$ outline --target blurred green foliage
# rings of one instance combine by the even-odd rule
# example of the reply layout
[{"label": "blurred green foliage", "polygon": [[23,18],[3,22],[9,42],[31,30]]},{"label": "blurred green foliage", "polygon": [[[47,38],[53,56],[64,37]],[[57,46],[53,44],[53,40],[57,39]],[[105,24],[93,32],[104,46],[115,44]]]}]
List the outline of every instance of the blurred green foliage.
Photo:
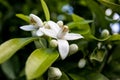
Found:
[{"label": "blurred green foliage", "polygon": [[[65,72],[69,77],[75,80],[103,80],[119,80],[120,78],[120,40],[120,35],[112,35],[112,31],[110,27],[110,23],[116,23],[114,22],[120,23],[120,20],[111,20],[111,18],[113,14],[111,16],[107,16],[105,15],[105,11],[108,7],[109,8],[113,9],[113,13],[118,13],[120,16],[120,0],[45,0],[50,12],[50,19],[54,21],[63,20],[67,25],[67,23],[72,22],[72,17],[71,15],[72,11],[71,11],[73,7],[73,13],[74,13],[84,18],[85,19],[80,18],[84,21],[84,19],[89,20],[93,20],[89,22],[90,28],[86,34],[82,34],[86,37],[85,40],[78,41],[78,44],[80,47],[80,51],[72,56],[71,56],[63,62],[61,61],[56,62],[58,63],[54,63],[55,66],[59,66],[59,68]],[[23,31],[18,28],[22,25],[28,24],[26,22],[16,17],[16,14],[22,13],[23,14],[28,15],[31,13],[33,13],[40,17],[43,21],[45,20],[45,16],[41,5],[40,0],[0,0],[0,43],[2,43],[7,40],[13,38],[15,38],[28,37],[32,35],[28,32]],[[0,65],[0,79],[9,80],[25,80],[24,70],[25,62],[27,58],[34,49],[34,47],[33,43],[30,43],[30,44],[18,51],[14,56],[4,63]],[[93,53],[98,52],[102,50],[107,50],[109,54],[106,56],[108,57],[104,56],[105,57],[107,61],[105,63],[94,61],[94,60],[90,62],[88,56],[90,56],[90,53],[95,54]],[[86,63],[88,63],[84,69],[78,69],[77,64],[76,62],[80,60],[79,59],[84,57],[84,55],[88,55],[85,58],[89,61]],[[109,30],[112,37],[106,41],[100,39],[103,39],[100,37],[102,29],[107,29]],[[96,50],[97,43],[103,41],[102,44],[102,49],[98,49]],[[68,5],[70,9],[63,10],[63,6],[64,7]],[[74,32],[78,32],[76,29],[72,28],[70,29]],[[112,49],[109,49],[109,42],[112,46]],[[87,26],[82,24],[81,24],[80,26]],[[88,30],[84,29],[82,29],[86,31]],[[106,47],[104,49],[103,45],[104,46]],[[83,47],[81,47],[82,44]],[[93,35],[95,36],[90,36]],[[67,67],[70,66],[72,67]]]}]

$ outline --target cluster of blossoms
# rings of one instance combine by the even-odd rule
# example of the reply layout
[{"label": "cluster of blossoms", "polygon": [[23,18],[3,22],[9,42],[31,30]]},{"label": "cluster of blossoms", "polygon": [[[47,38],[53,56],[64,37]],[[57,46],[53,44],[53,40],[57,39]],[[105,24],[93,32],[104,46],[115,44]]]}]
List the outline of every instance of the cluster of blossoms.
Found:
[{"label": "cluster of blossoms", "polygon": [[61,59],[65,59],[67,57],[70,50],[70,46],[67,40],[74,40],[83,38],[84,37],[79,34],[73,33],[69,33],[69,30],[67,25],[64,25],[62,21],[58,21],[56,24],[54,21],[48,21],[44,22],[37,16],[33,14],[30,14],[30,25],[25,25],[20,27],[20,29],[27,31],[30,31],[34,32],[35,37],[36,36],[41,36],[45,35],[50,37],[54,39],[55,40],[51,40],[57,44],[56,46],[58,46],[59,54],[60,52]]}]

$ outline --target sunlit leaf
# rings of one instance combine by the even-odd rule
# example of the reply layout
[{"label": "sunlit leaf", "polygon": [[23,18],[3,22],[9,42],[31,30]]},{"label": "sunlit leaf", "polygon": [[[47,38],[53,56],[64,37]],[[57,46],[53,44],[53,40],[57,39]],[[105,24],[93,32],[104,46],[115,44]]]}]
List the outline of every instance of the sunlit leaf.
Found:
[{"label": "sunlit leaf", "polygon": [[43,8],[46,19],[48,22],[50,19],[50,15],[49,10],[44,0],[41,0],[42,8]]},{"label": "sunlit leaf", "polygon": [[52,63],[56,61],[56,60],[59,56],[58,52],[54,50],[50,49],[36,49],[36,50],[32,52],[32,53],[28,58],[26,63],[25,72],[28,79],[33,79],[41,76],[52,64]]},{"label": "sunlit leaf", "polygon": [[107,0],[99,0],[101,3],[109,8],[110,8],[114,11],[118,13],[120,13],[120,5],[114,3]]},{"label": "sunlit leaf", "polygon": [[4,62],[9,59],[12,55],[14,55],[17,50],[18,52],[18,50],[26,45],[36,39],[37,38],[13,38],[15,39],[11,39],[5,42],[0,45],[0,64]]},{"label": "sunlit leaf", "polygon": [[29,23],[30,23],[29,16],[22,14],[16,14],[17,17]]}]

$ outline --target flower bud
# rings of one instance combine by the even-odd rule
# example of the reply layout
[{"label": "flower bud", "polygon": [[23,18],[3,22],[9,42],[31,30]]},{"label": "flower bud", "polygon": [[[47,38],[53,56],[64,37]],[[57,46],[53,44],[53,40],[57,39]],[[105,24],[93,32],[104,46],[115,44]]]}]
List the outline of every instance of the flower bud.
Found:
[{"label": "flower bud", "polygon": [[98,47],[98,49],[100,49],[102,45],[101,41],[100,43],[99,41],[97,45]]},{"label": "flower bud", "polygon": [[63,21],[58,21],[57,24],[61,27],[63,27],[64,23],[63,25]]},{"label": "flower bud", "polygon": [[78,50],[78,46],[75,44],[71,44],[69,47],[69,55],[71,55],[77,52]]},{"label": "flower bud", "polygon": [[112,45],[110,44],[109,44],[106,46],[110,49],[112,49]]},{"label": "flower bud", "polygon": [[101,36],[105,38],[106,37],[108,37],[110,33],[109,32],[107,29],[104,29],[101,34]]},{"label": "flower bud", "polygon": [[48,80],[53,80],[60,79],[62,75],[62,73],[59,68],[54,67],[50,67],[48,70]]},{"label": "flower bud", "polygon": [[50,41],[50,46],[53,47],[57,47],[58,43],[57,40],[54,39]]},{"label": "flower bud", "polygon": [[86,60],[83,58],[79,60],[78,65],[79,68],[84,68],[86,64]]}]

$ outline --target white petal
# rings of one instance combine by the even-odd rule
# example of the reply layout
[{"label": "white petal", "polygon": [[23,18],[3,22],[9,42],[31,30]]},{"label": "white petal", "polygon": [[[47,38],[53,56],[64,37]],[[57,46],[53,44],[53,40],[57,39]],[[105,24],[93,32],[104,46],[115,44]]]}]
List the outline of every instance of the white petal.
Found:
[{"label": "white petal", "polygon": [[43,26],[43,23],[41,19],[37,16],[33,14],[30,14],[30,18],[33,18],[36,22],[38,26]]},{"label": "white petal", "polygon": [[57,32],[59,32],[60,28],[57,23],[53,22],[54,21],[49,21],[47,22],[51,29]]},{"label": "white petal", "polygon": [[57,33],[54,31],[50,29],[48,29],[40,28],[41,31],[46,35],[53,38],[57,38]]},{"label": "white petal", "polygon": [[83,38],[83,36],[79,34],[71,33],[67,33],[64,37],[65,40],[74,40],[78,39]]},{"label": "white petal", "polygon": [[36,30],[34,26],[32,25],[23,25],[25,26],[21,26],[20,29],[27,31],[31,31]]},{"label": "white petal", "polygon": [[65,40],[58,40],[58,47],[61,58],[64,59],[67,57],[69,50],[69,45],[67,41]]},{"label": "white petal", "polygon": [[40,29],[36,31],[36,35],[38,36],[42,36],[44,34]]}]

